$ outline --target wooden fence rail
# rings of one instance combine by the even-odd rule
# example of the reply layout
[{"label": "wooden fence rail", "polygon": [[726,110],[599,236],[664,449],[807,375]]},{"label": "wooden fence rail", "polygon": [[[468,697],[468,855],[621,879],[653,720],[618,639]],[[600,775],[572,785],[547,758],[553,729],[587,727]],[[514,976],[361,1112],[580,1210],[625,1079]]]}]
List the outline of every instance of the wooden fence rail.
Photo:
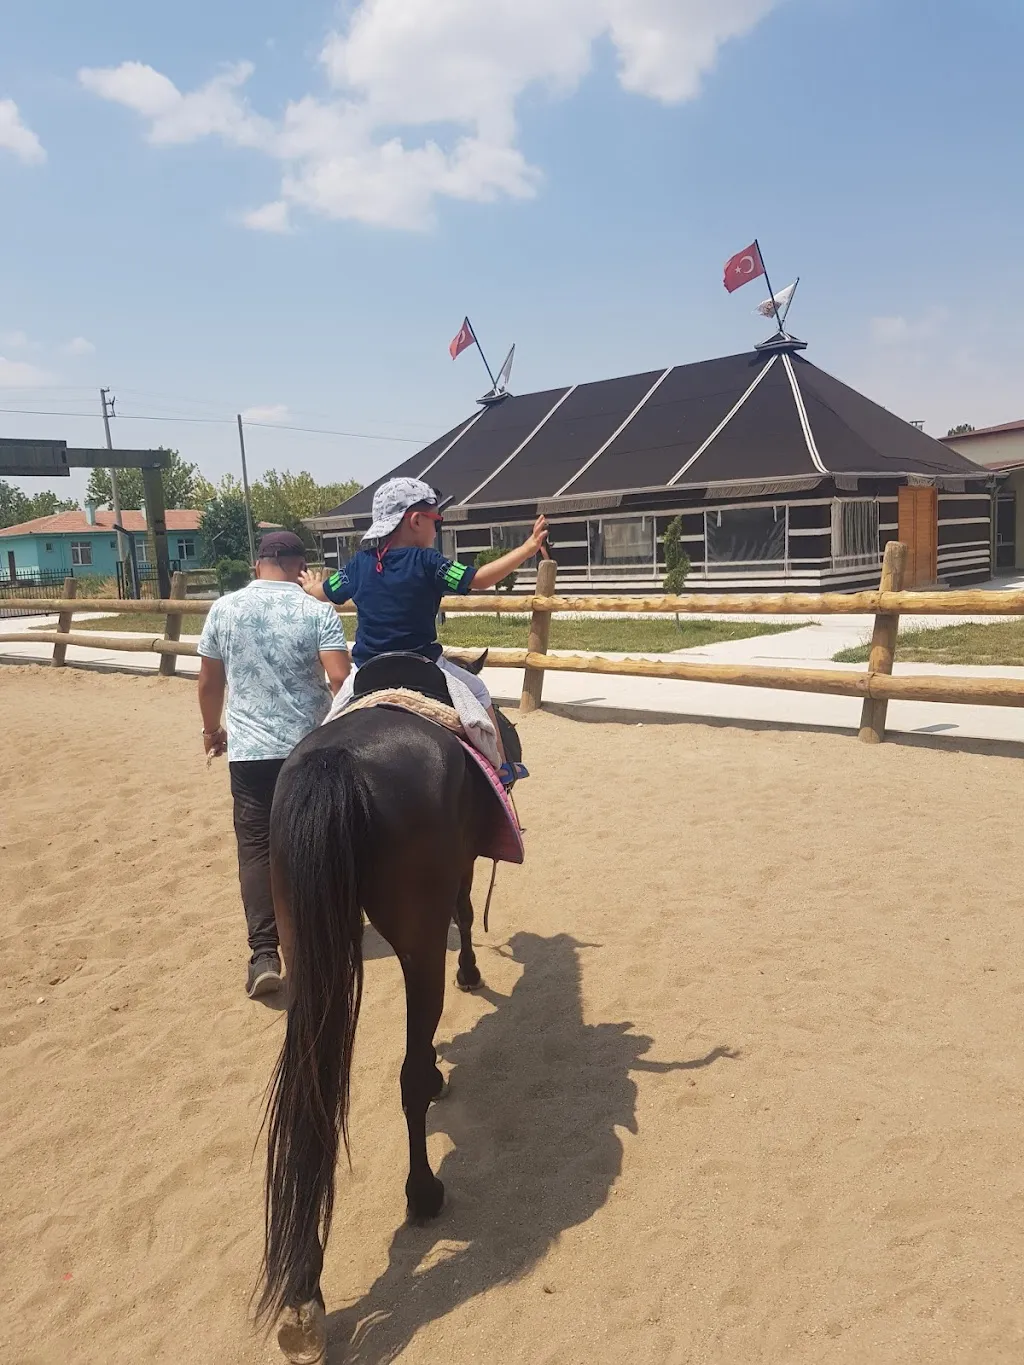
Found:
[{"label": "wooden fence rail", "polygon": [[[546,672],[569,672],[727,684],[864,698],[859,737],[871,743],[883,740],[888,700],[909,700],[1024,707],[1024,679],[892,675],[900,615],[971,616],[1024,616],[1023,591],[900,592],[907,547],[893,542],[886,548],[879,590],[845,594],[680,595],[645,598],[613,597],[562,597],[554,595],[556,564],[545,560],[539,567],[536,596],[486,594],[443,599],[444,613],[529,613],[530,619],[526,649],[489,649],[488,665],[525,670],[521,706],[525,712],[541,705],[543,678]],[[875,617],[868,669],[864,672],[702,663],[681,657],[659,660],[634,657],[613,659],[594,654],[553,655],[548,652],[550,621],[554,613],[635,613],[639,614],[735,614],[813,616],[868,614]],[[176,656],[196,656],[197,644],[179,639],[182,615],[206,615],[211,602],[182,600],[126,601],[75,598],[72,580],[62,600],[22,598],[5,600],[4,606],[59,616],[57,630],[0,633],[0,643],[42,642],[54,645],[53,665],[61,666],[68,646],[161,655],[161,674],[173,674]],[[163,636],[108,634],[72,630],[72,612],[165,615]],[[446,647],[445,656],[457,660],[477,659],[481,650]]]},{"label": "wooden fence rail", "polygon": [[[442,599],[441,610],[446,614],[485,614],[580,613],[733,615],[738,614],[807,616],[892,613],[911,615],[962,616],[1024,616],[1024,591],[969,590],[926,592],[873,590],[850,594],[778,594],[713,596],[709,595],[663,596],[649,598],[605,597],[520,596],[505,594],[480,594]],[[205,615],[213,603],[203,600],[41,599],[43,598],[4,598],[3,607],[51,615],[62,612],[88,613],[170,615],[176,614]]]}]

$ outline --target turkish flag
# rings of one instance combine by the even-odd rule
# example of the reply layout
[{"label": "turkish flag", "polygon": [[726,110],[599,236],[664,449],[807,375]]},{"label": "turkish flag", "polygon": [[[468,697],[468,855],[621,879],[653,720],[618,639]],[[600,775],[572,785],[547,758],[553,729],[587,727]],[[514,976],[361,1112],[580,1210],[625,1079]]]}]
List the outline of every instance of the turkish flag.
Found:
[{"label": "turkish flag", "polygon": [[475,337],[467,316],[464,320],[459,331],[450,343],[449,350],[452,360],[456,359],[461,352],[475,343]]},{"label": "turkish flag", "polygon": [[723,280],[724,287],[731,293],[751,280],[765,274],[764,267],[757,242],[731,257],[725,264]]}]

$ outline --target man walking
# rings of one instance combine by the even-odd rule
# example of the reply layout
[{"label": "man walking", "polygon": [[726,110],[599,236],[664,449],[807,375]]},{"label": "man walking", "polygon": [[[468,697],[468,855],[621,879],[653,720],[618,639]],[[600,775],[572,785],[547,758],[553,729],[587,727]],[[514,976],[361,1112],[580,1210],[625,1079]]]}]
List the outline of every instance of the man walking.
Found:
[{"label": "man walking", "polygon": [[[251,954],[245,990],[251,999],[278,989],[281,971],[269,869],[269,823],[275,784],[283,762],[298,741],[323,721],[351,666],[344,631],[334,609],[309,597],[299,585],[299,575],[306,570],[305,549],[298,535],[274,530],[261,539],[252,583],[213,602],[198,647],[201,660],[198,689],[205,752],[217,756],[227,751],[238,853],[239,877]],[[222,720],[226,696],[226,730]]]}]

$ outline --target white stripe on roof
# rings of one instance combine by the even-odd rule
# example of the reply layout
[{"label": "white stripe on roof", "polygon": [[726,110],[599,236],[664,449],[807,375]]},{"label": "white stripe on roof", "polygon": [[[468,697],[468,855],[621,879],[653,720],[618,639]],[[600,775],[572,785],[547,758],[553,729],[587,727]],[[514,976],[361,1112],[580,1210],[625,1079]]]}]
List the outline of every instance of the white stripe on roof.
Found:
[{"label": "white stripe on roof", "polygon": [[667,486],[673,486],[692,466],[711,445],[740,409],[762,381],[777,360],[778,356],[773,356],[768,364],[761,369],[751,384],[717,426],[695,452],[667,482]]},{"label": "white stripe on roof", "polygon": [[506,467],[522,451],[578,386],[574,384],[568,389],[562,395],[523,441],[474,489],[456,505],[464,506],[474,497]]},{"label": "white stripe on roof", "polygon": [[416,477],[422,479],[454,446],[461,438],[482,416],[486,409],[482,409],[467,422],[450,442],[428,464]]},{"label": "white stripe on roof", "polygon": [[829,473],[820,456],[809,420],[802,394],[793,368],[791,356],[787,353],[783,353],[782,359],[789,379],[809,454],[816,470],[823,474]]},{"label": "white stripe on roof", "polygon": [[586,462],[577,470],[575,474],[551,496],[559,497],[603,454],[630,423],[664,381],[674,367],[670,366],[664,371],[616,430],[612,434]]}]

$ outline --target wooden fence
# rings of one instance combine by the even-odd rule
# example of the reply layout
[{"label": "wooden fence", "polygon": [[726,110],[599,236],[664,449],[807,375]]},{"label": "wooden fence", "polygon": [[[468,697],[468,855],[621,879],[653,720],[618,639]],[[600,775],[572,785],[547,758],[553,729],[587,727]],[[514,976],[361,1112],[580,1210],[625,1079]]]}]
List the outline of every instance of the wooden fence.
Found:
[{"label": "wooden fence", "polygon": [[[535,595],[479,595],[443,599],[444,613],[529,613],[528,640],[524,649],[491,648],[487,665],[525,670],[520,709],[531,712],[542,704],[544,673],[553,671],[719,683],[863,698],[860,739],[877,743],[884,739],[887,703],[893,699],[1024,707],[1024,679],[947,676],[892,676],[900,615],[975,616],[1024,616],[1024,591],[968,591],[906,592],[902,586],[907,550],[900,542],[886,546],[879,589],[849,594],[682,595],[647,598],[619,597],[557,597],[555,591],[557,567],[553,560],[540,562]],[[548,652],[551,616],[557,613],[609,613],[651,614],[744,614],[810,616],[869,614],[875,616],[868,667],[864,672],[703,663],[680,657],[667,660],[637,658],[613,659],[594,654],[553,655]],[[197,644],[179,639],[182,614],[205,615],[212,603],[184,599],[184,574],[175,574],[171,600],[114,602],[103,599],[76,599],[74,579],[66,579],[64,599],[12,599],[6,606],[59,614],[56,631],[0,632],[0,643],[24,643],[26,639],[54,644],[52,666],[64,666],[68,646],[160,654],[160,674],[173,675],[177,655],[197,655]],[[72,612],[164,613],[167,623],[162,636],[126,636],[72,630]],[[480,649],[446,648],[445,655],[456,660],[477,658]]]}]

